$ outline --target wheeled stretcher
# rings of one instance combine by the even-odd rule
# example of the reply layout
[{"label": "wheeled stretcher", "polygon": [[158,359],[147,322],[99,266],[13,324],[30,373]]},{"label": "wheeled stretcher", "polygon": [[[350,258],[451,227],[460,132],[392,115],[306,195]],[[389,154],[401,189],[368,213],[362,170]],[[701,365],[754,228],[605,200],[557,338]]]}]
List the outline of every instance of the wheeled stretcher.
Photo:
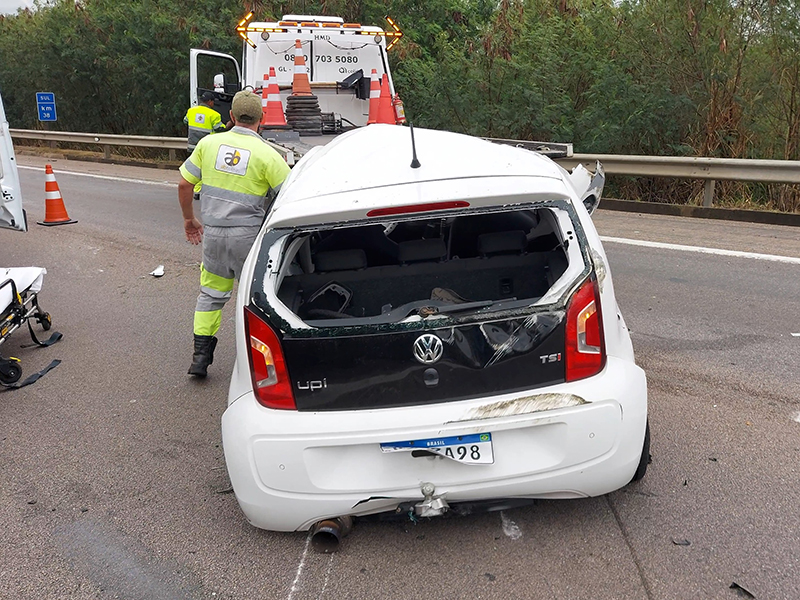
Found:
[{"label": "wheeled stretcher", "polygon": [[[27,267],[23,268],[0,268],[0,347],[18,329],[27,322],[32,341],[39,346],[50,346],[62,337],[60,333],[53,333],[48,340],[41,341],[36,337],[30,320],[35,320],[45,332],[51,329],[52,324],[51,315],[40,308],[37,295],[41,291],[45,269],[37,267]],[[22,374],[19,358],[0,356],[0,385],[7,387],[20,387],[31,383],[56,366],[61,361],[54,361],[45,369],[31,376],[21,384],[16,384]]]}]

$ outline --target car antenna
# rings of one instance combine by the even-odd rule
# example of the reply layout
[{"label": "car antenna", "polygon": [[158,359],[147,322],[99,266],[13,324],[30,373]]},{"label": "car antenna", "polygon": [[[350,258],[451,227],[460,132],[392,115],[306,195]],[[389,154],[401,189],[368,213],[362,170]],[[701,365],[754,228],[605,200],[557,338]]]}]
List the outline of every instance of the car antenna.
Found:
[{"label": "car antenna", "polygon": [[409,121],[409,126],[411,135],[412,149],[412,155],[413,157],[410,166],[415,169],[420,167],[421,165],[417,157],[416,152],[414,133],[413,124]]}]

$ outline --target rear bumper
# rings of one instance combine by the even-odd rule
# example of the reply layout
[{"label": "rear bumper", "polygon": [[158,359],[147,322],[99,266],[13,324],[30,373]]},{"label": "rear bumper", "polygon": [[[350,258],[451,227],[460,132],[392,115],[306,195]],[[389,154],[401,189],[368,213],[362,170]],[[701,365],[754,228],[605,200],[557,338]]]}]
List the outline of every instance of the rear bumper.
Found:
[{"label": "rear bumper", "polygon": [[[398,504],[422,500],[421,484],[430,482],[449,503],[521,497],[569,498],[602,495],[629,483],[641,455],[647,412],[646,380],[643,371],[632,363],[611,357],[602,373],[587,380],[519,393],[461,402],[390,409],[309,413],[269,410],[257,404],[251,391],[234,400],[222,416],[222,435],[228,469],[236,497],[248,520],[257,527],[280,531],[306,530],[319,519],[344,515],[363,515],[395,509]],[[414,458],[410,453],[381,453],[379,443],[491,432],[495,459],[492,465],[466,465],[441,457]],[[543,406],[561,406],[542,411]]]}]

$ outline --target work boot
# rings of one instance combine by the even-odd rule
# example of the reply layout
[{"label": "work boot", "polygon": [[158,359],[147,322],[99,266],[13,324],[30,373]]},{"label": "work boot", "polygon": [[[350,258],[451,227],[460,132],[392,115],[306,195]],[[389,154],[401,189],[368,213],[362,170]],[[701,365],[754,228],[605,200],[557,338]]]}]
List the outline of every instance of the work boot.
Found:
[{"label": "work boot", "polygon": [[217,342],[217,338],[213,336],[205,336],[194,334],[194,353],[192,359],[192,363],[187,373],[202,378],[207,376],[207,367],[213,363],[213,355]]}]

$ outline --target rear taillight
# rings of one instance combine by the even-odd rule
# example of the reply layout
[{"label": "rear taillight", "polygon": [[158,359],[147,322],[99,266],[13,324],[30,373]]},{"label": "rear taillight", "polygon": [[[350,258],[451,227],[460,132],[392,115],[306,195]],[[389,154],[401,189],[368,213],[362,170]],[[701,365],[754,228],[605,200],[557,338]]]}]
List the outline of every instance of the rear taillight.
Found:
[{"label": "rear taillight", "polygon": [[296,405],[280,342],[274,331],[249,308],[245,306],[244,310],[245,324],[245,333],[248,346],[248,352],[253,389],[259,403],[268,408],[296,410]]},{"label": "rear taillight", "polygon": [[586,281],[570,300],[567,311],[566,340],[566,381],[573,381],[592,376],[600,372],[604,366],[606,357],[602,324],[602,317],[597,283],[593,278]]}]

